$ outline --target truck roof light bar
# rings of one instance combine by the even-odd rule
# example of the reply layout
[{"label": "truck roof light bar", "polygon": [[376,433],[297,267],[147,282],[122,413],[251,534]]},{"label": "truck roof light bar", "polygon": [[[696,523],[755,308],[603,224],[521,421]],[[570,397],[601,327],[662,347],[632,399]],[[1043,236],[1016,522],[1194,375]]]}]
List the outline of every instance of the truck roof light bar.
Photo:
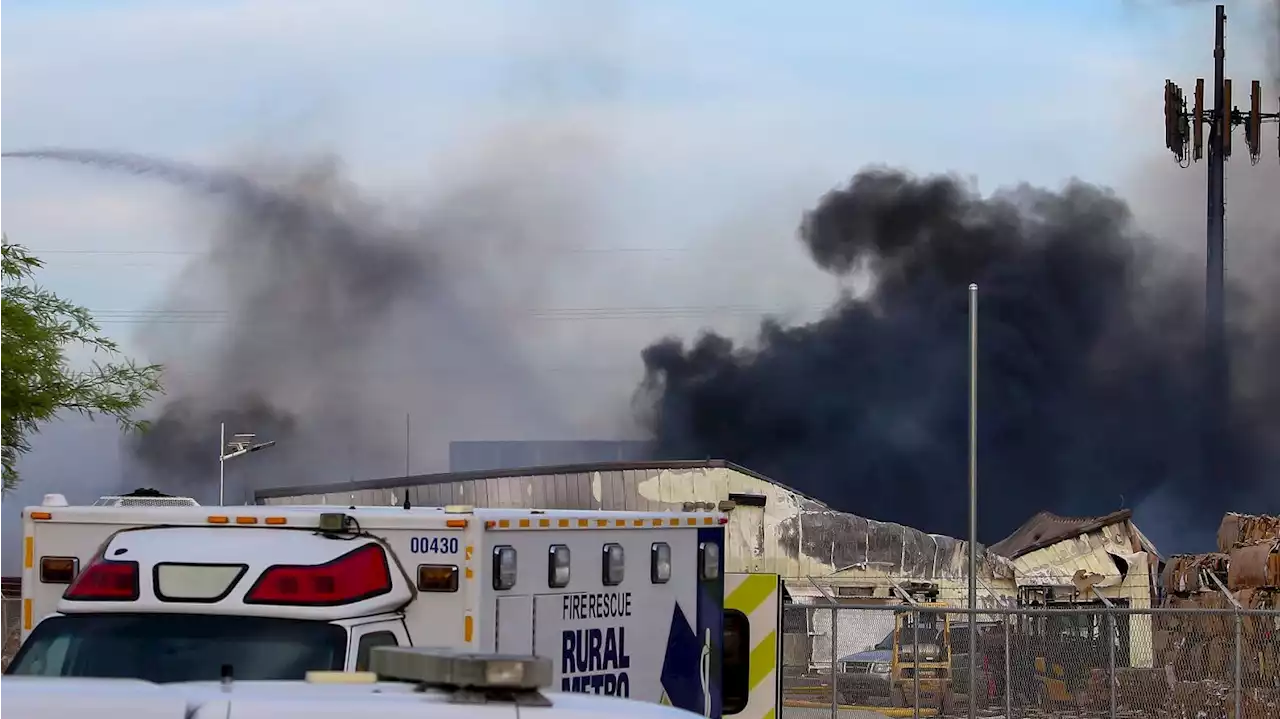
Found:
[{"label": "truck roof light bar", "polygon": [[383,680],[406,681],[451,692],[453,703],[487,703],[493,701],[506,701],[529,706],[550,706],[550,702],[538,691],[552,684],[552,663],[548,658],[520,655],[467,653],[449,649],[414,647],[375,647],[371,653],[370,669]]}]

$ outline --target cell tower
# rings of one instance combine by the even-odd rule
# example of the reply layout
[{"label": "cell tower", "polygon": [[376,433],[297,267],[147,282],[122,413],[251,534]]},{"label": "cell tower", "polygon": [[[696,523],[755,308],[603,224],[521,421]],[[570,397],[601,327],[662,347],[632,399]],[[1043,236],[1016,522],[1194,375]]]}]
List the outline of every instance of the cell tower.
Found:
[{"label": "cell tower", "polygon": [[[1225,220],[1225,162],[1232,152],[1232,133],[1237,126],[1244,125],[1246,145],[1253,165],[1260,161],[1263,123],[1280,123],[1280,113],[1263,113],[1262,84],[1256,80],[1251,83],[1249,112],[1242,112],[1232,103],[1232,81],[1224,77],[1226,6],[1219,4],[1216,8],[1213,93],[1213,108],[1206,108],[1205,80],[1196,79],[1193,106],[1189,112],[1183,90],[1170,80],[1166,80],[1164,105],[1166,146],[1184,167],[1205,157],[1207,127],[1208,171],[1206,254],[1205,337],[1205,480],[1212,481],[1215,472],[1226,469],[1229,416],[1229,361],[1225,326],[1224,228]],[[1277,149],[1280,154],[1280,136],[1278,132]]]}]

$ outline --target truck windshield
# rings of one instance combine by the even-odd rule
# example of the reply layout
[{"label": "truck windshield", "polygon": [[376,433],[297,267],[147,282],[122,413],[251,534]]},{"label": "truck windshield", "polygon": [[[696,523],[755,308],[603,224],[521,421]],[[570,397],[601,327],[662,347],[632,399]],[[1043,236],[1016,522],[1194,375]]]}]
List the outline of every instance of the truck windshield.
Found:
[{"label": "truck windshield", "polygon": [[340,626],[322,622],[256,617],[170,614],[82,614],[51,617],[37,625],[4,674],[72,677],[135,678],[161,683],[220,679],[223,665],[229,665],[236,680],[302,680],[308,670],[342,670],[346,658],[346,630]]}]

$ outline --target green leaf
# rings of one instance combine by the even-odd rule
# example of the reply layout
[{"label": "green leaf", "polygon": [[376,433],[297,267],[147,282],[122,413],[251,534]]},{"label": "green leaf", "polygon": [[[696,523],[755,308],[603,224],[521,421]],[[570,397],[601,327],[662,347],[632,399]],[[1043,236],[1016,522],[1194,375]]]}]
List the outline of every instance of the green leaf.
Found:
[{"label": "green leaf", "polygon": [[[160,380],[162,367],[154,364],[142,366],[120,356],[117,344],[101,334],[89,311],[35,284],[35,274],[44,264],[24,247],[1,236],[3,248],[2,269],[3,297],[0,320],[0,392],[0,412],[3,416],[3,448],[0,452],[3,468],[3,486],[6,493],[20,481],[16,466],[19,457],[30,450],[29,438],[61,411],[69,410],[91,417],[102,415],[114,418],[125,432],[145,429],[145,423],[134,419],[134,413],[163,391]],[[75,345],[88,346],[110,359],[104,363],[95,363],[90,370],[73,370],[65,355],[68,347]]]}]

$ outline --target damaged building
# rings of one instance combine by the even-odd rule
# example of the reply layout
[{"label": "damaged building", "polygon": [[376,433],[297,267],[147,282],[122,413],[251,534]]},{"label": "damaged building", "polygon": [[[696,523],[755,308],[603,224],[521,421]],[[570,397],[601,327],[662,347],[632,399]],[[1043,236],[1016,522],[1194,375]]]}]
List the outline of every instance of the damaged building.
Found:
[{"label": "damaged building", "polygon": [[[1046,511],[1039,512],[1008,537],[992,545],[989,551],[1009,560],[1012,564],[1019,606],[1073,607],[1084,610],[1109,606],[1140,609],[1156,606],[1161,559],[1158,551],[1133,522],[1131,510],[1126,509],[1097,517],[1075,518],[1062,517]],[[1132,667],[1151,667],[1153,660],[1151,615],[1134,613],[1118,621],[1117,628],[1121,653]]]},{"label": "damaged building", "polygon": [[[600,462],[559,466],[483,470],[411,476],[326,485],[258,490],[254,499],[261,504],[346,504],[396,506],[406,501],[421,506],[457,504],[512,508],[656,511],[678,510],[690,503],[717,504],[730,499],[734,504],[726,531],[726,565],[730,571],[775,573],[783,577],[791,601],[798,604],[900,604],[907,586],[929,586],[936,594],[934,601],[960,607],[967,604],[967,542],[836,510],[824,503],[751,470],[720,460],[653,462]],[[979,551],[979,606],[1015,606],[1020,598],[1091,604],[1102,598],[1135,607],[1151,606],[1155,551],[1132,523],[1128,511],[1080,521],[1042,513],[1001,543]],[[880,640],[892,625],[891,612],[843,612],[837,631],[837,657],[860,651]],[[788,636],[787,663],[825,664],[831,655],[830,614],[818,611],[800,636]],[[1150,665],[1150,642],[1145,649],[1131,647],[1133,665]],[[1150,637],[1149,629],[1128,634]]]}]

